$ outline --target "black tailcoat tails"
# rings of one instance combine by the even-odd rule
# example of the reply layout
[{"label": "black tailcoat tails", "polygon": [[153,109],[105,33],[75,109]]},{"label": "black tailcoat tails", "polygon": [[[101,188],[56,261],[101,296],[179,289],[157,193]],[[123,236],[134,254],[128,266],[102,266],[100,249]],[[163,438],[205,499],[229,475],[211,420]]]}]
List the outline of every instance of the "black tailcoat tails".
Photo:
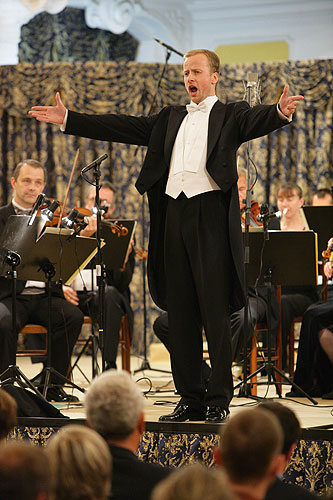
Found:
[{"label": "black tailcoat tails", "polygon": [[[177,388],[184,403],[199,407],[206,403],[228,407],[232,394],[230,331],[229,312],[240,309],[244,304],[243,281],[244,277],[242,241],[237,185],[236,151],[243,142],[266,134],[288,123],[279,117],[276,105],[259,105],[252,108],[245,102],[224,104],[217,100],[212,109],[209,118],[206,169],[221,190],[202,194],[189,199],[181,196],[176,203],[165,194],[165,190],[173,147],[180,126],[187,113],[185,106],[167,106],[157,114],[149,117],[138,117],[122,115],[88,115],[69,111],[65,133],[101,140],[148,146],[147,153],[135,186],[141,194],[147,192],[150,212],[150,235],[148,253],[148,280],[152,298],[159,307],[169,311],[173,374]],[[200,374],[202,351],[202,326],[205,327],[213,373],[205,400]],[[198,238],[187,238],[183,210],[198,233]],[[178,297],[187,303],[183,315],[173,309]],[[173,231],[172,220],[166,229],[166,222],[171,215],[177,219],[177,233]],[[179,270],[183,278],[178,289],[170,289],[177,282],[176,275]],[[218,315],[211,307],[211,301],[222,304]],[[176,252],[178,260],[173,267],[170,245]],[[217,250],[222,252],[220,262],[210,258]],[[166,274],[169,280],[169,290],[167,290]],[[169,244],[171,234],[173,242]],[[213,264],[217,266],[215,274]]]}]

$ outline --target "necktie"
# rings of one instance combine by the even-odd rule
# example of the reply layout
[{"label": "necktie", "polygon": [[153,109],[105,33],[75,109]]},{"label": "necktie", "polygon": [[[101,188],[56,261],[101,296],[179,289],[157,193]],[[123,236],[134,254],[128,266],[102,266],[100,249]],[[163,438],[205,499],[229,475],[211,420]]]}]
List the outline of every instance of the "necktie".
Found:
[{"label": "necktie", "polygon": [[188,113],[194,112],[197,111],[207,112],[207,106],[206,102],[203,101],[198,104],[196,104],[192,102],[186,106]]}]

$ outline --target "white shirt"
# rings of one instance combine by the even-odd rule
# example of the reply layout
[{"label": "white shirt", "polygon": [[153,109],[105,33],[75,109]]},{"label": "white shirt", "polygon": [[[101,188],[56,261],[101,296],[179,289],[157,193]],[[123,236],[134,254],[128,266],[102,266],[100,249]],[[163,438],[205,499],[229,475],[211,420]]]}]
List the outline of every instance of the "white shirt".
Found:
[{"label": "white shirt", "polygon": [[188,112],[181,125],[178,131],[172,152],[168,182],[166,188],[166,194],[176,199],[182,191],[189,198],[205,192],[221,189],[219,187],[208,173],[206,167],[207,154],[208,126],[209,116],[212,108],[218,99],[216,96],[209,96],[198,105],[192,102],[187,106]]}]

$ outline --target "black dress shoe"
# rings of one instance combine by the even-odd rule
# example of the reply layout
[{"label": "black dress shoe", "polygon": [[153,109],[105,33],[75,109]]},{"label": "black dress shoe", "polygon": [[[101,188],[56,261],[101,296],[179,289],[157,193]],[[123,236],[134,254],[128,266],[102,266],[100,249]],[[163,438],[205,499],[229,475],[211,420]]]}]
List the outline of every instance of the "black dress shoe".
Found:
[{"label": "black dress shoe", "polygon": [[73,403],[74,402],[78,402],[79,398],[73,395],[69,394],[66,393],[62,387],[58,388],[56,387],[52,387],[47,390],[46,398],[48,401]]},{"label": "black dress shoe", "polygon": [[[312,388],[307,390],[308,389],[303,389],[309,397],[320,397],[322,396],[322,392],[320,388],[316,386]],[[306,397],[306,396],[295,388],[293,387],[291,391],[287,392],[284,397],[293,398],[302,398]]]},{"label": "black dress shoe", "polygon": [[210,423],[220,423],[224,422],[229,418],[229,414],[230,414],[229,410],[216,406],[212,405],[214,406],[208,406],[207,408],[205,422]]},{"label": "black dress shoe", "polygon": [[329,400],[333,400],[333,390],[328,393],[322,395],[322,399]]},{"label": "black dress shoe", "polygon": [[169,422],[176,422],[195,421],[199,421],[204,420],[205,416],[204,411],[197,410],[192,408],[187,405],[183,404],[178,404],[174,411],[170,414],[160,416],[158,421]]}]

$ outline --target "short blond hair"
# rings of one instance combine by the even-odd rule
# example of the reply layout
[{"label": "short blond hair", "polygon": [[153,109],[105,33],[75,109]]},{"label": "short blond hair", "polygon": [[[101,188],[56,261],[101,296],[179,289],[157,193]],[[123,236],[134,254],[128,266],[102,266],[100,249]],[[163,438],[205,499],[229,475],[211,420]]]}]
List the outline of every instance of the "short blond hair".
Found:
[{"label": "short blond hair", "polygon": [[197,463],[192,465],[188,465],[174,471],[165,479],[158,484],[153,491],[151,498],[155,500],[236,500],[228,485],[226,477],[223,471],[218,469],[209,469],[205,466]]},{"label": "short blond hair", "polygon": [[78,500],[85,499],[106,500],[110,494],[111,486],[112,461],[109,449],[105,441],[98,433],[91,429],[82,425],[67,425],[59,431],[51,438],[46,450],[49,460],[51,472],[51,500]]},{"label": "short blond hair", "polygon": [[17,404],[14,398],[3,389],[0,389],[0,440],[4,439],[9,433],[16,425],[17,421]]},{"label": "short blond hair", "polygon": [[210,68],[212,73],[213,73],[217,72],[219,75],[220,67],[220,60],[216,53],[207,49],[194,49],[189,51],[184,55],[184,59],[194,56],[198,54],[203,54],[207,57],[209,65]]}]

